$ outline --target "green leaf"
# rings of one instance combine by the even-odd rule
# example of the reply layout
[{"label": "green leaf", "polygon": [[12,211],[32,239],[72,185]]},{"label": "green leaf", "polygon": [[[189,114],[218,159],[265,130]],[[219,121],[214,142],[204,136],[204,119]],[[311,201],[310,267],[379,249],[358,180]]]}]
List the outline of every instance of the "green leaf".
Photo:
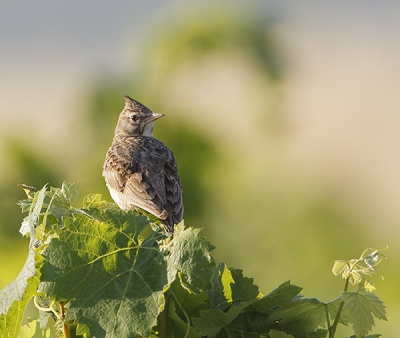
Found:
[{"label": "green leaf", "polygon": [[[190,322],[189,324],[181,319],[181,318],[177,313],[175,302],[172,300],[169,305],[168,314],[169,317],[174,323],[175,324],[172,329],[172,332],[169,332],[169,336],[179,338],[177,337],[196,338],[203,338],[200,334],[194,327],[190,326]],[[185,335],[188,330],[188,336]],[[179,331],[175,329],[178,327]]]},{"label": "green leaf", "polygon": [[0,292],[0,337],[16,337],[19,331],[26,305],[35,294],[39,281],[36,264],[40,265],[41,257],[36,252],[37,238],[36,234],[39,220],[39,215],[42,208],[46,190],[46,186],[36,193],[34,199],[35,203],[30,206],[30,214],[24,220],[22,227],[25,235],[29,234],[30,240],[28,256],[26,261],[22,269],[16,278]]},{"label": "green leaf", "polygon": [[17,337],[23,317],[24,312],[27,305],[31,298],[35,295],[39,279],[35,274],[34,263],[34,255],[29,255],[27,260],[23,268],[16,279],[3,289],[0,293],[0,338],[9,337]]},{"label": "green leaf", "polygon": [[352,322],[354,331],[357,337],[363,337],[369,332],[374,324],[373,314],[378,319],[387,320],[385,307],[382,302],[375,294],[363,290],[355,292],[343,292],[341,297],[345,304],[343,310],[348,316],[352,318],[351,322]]},{"label": "green leaf", "polygon": [[305,337],[309,334],[314,332],[321,326],[326,326],[326,317],[325,304],[317,299],[315,298],[303,298],[305,299],[300,299],[284,304],[272,313],[268,319],[268,322],[276,324],[275,328],[294,335],[298,338]]},{"label": "green leaf", "polygon": [[30,246],[33,246],[32,238],[36,239],[36,229],[38,225],[39,221],[39,217],[42,209],[46,192],[46,186],[36,193],[32,199],[29,199],[30,202],[29,207],[29,216],[25,217],[21,225],[20,232],[23,236],[29,235],[31,237]]},{"label": "green leaf", "polygon": [[40,320],[32,318],[28,318],[28,322],[27,324],[22,326],[19,333],[18,338],[50,338],[50,330],[48,329],[42,329],[40,326]]},{"label": "green leaf", "polygon": [[108,203],[104,200],[102,200],[102,195],[100,194],[90,194],[86,196],[85,195],[83,202],[83,208],[87,209],[92,208],[100,208],[100,209],[106,206],[107,204]]},{"label": "green leaf", "polygon": [[372,276],[374,271],[367,265],[362,261],[357,260],[359,259],[353,259],[349,261],[335,261],[332,271],[334,275],[340,275],[344,279],[348,278],[351,284],[355,285],[361,282],[366,275]]},{"label": "green leaf", "polygon": [[348,262],[344,260],[336,260],[334,263],[332,270],[332,273],[336,276],[340,276],[345,279],[348,278],[349,274],[349,271]]},{"label": "green leaf", "polygon": [[[171,289],[173,293],[175,299],[189,316],[191,317],[195,316],[196,317],[200,316],[199,311],[202,310],[206,310],[209,306],[208,298],[205,292],[198,294],[189,293],[188,290],[183,287],[177,278],[171,285]],[[182,311],[178,308],[177,313],[182,315]]]},{"label": "green leaf", "polygon": [[[332,321],[335,319],[341,303],[342,301],[341,297],[338,298],[327,303],[327,306],[328,312]],[[346,314],[346,313],[342,311],[340,315],[339,322],[344,325],[347,326],[350,321],[351,323],[351,317]]]},{"label": "green leaf", "polygon": [[215,265],[214,261],[210,254],[214,247],[203,238],[199,237],[198,233],[202,230],[190,228],[184,229],[183,222],[175,227],[175,231],[173,240],[171,240],[167,247],[170,252],[168,261],[170,278],[174,278],[177,273],[178,275],[182,286],[192,293],[200,293],[209,288],[212,273],[212,269]]},{"label": "green leaf", "polygon": [[192,321],[195,327],[203,336],[207,336],[210,338],[215,337],[219,333],[221,329],[229,324],[247,307],[256,301],[258,299],[254,299],[247,302],[242,303],[237,306],[231,306],[226,312],[219,310],[214,309],[202,310],[200,312],[200,317],[193,317]]},{"label": "green leaf", "polygon": [[227,331],[229,337],[248,337],[252,336],[256,337],[268,333],[269,329],[275,325],[275,321],[268,321],[269,314],[275,306],[291,301],[297,294],[302,289],[289,283],[291,282],[286,282],[269,294],[261,298],[257,287],[251,278],[244,277],[241,270],[230,268],[223,262],[213,269],[212,286],[212,290],[207,292],[210,299],[210,309],[205,311],[200,311],[200,318],[192,318],[193,323],[202,335],[208,335],[212,336],[218,334],[223,327]]},{"label": "green leaf", "polygon": [[[45,211],[51,215],[55,217],[58,223],[62,224],[62,217],[66,217],[71,216],[72,212],[71,210],[72,206],[76,199],[78,195],[78,191],[72,183],[64,182],[61,189],[52,187],[47,191],[45,191],[43,203],[41,204],[42,212]],[[31,206],[37,204],[34,198],[29,198],[19,202],[20,208],[21,206],[23,212],[29,211],[31,208]],[[41,191],[45,189],[44,187]],[[38,194],[37,192],[35,196]]]},{"label": "green leaf", "polygon": [[[228,327],[229,328],[225,328],[225,330],[227,333],[227,337],[229,338],[260,338],[260,334],[258,333],[241,332],[239,331],[234,330]],[[220,335],[217,337],[226,337],[225,335]]]},{"label": "green leaf", "polygon": [[59,231],[59,238],[53,238],[43,253],[44,259],[40,289],[51,299],[70,301],[66,314],[66,320],[84,324],[90,328],[91,336],[112,337],[132,337],[149,336],[159,314],[164,308],[164,289],[173,281],[168,278],[166,259],[159,249],[157,239],[159,235],[155,233],[144,239],[139,235],[149,224],[145,217],[139,216],[132,212],[126,212],[119,210],[102,210],[92,209],[87,215],[75,214],[73,218],[64,218],[64,228]]},{"label": "green leaf", "polygon": [[291,335],[281,331],[271,330],[269,334],[270,334],[270,338],[293,338],[295,337]]},{"label": "green leaf", "polygon": [[260,332],[268,332],[265,328],[266,315],[252,312],[241,313],[246,309],[247,312],[255,302],[259,301],[260,294],[257,286],[253,284],[253,279],[244,277],[241,270],[230,268],[224,263],[220,262],[213,270],[213,276],[211,280],[212,288],[207,294],[209,298],[210,309],[205,311],[200,311],[201,318],[192,318],[195,327],[204,335],[216,335],[223,328],[227,331],[229,337],[259,337]]},{"label": "green leaf", "polygon": [[58,194],[61,200],[63,199],[65,202],[65,204],[69,204],[71,206],[74,204],[79,194],[79,192],[75,186],[75,184],[67,182],[63,182],[61,189],[62,190],[56,190],[60,192]]},{"label": "green leaf", "polygon": [[249,309],[262,313],[266,313],[271,311],[275,307],[289,302],[293,300],[298,295],[302,288],[292,284],[290,284],[290,281],[286,281],[279,286],[268,294],[259,299],[256,303],[252,304]]},{"label": "green leaf", "polygon": [[225,327],[225,330],[229,330],[230,334],[238,333],[240,334],[244,333],[249,334],[254,334],[259,336],[261,334],[265,335],[268,334],[269,330],[274,327],[274,324],[267,321],[269,314],[264,313],[260,313],[252,311],[248,311],[248,306],[244,311],[239,314],[232,322],[228,324],[228,327]]},{"label": "green leaf", "polygon": [[237,334],[239,335],[243,333],[247,335],[253,334],[260,336],[260,334],[267,335],[271,328],[277,327],[275,321],[268,321],[269,316],[273,312],[275,307],[288,302],[291,302],[301,289],[298,287],[290,284],[290,282],[286,282],[264,297],[260,298],[260,294],[257,295],[255,302],[246,307],[243,312],[238,315],[225,329],[229,332],[230,335]]},{"label": "green leaf", "polygon": [[310,333],[306,335],[306,338],[323,338],[327,337],[328,333],[328,330],[324,329],[319,329],[314,332]]},{"label": "green leaf", "polygon": [[371,293],[376,290],[376,288],[370,281],[366,280],[364,280],[363,283],[359,284],[358,287],[359,290],[363,289],[364,290],[368,292],[372,292]]},{"label": "green leaf", "polygon": [[253,279],[251,278],[244,277],[241,270],[230,268],[224,263],[222,262],[212,270],[213,274],[211,281],[212,289],[206,292],[210,300],[210,308],[215,309],[224,310],[232,305],[236,305],[254,299],[259,295],[258,286],[253,284]]},{"label": "green leaf", "polygon": [[372,276],[375,272],[375,266],[379,264],[384,256],[380,252],[381,250],[370,249],[366,249],[362,254],[359,259],[352,259],[348,261],[340,260],[335,261],[332,271],[335,276],[340,276],[344,279],[349,279],[350,283],[354,285],[358,284],[363,281],[366,276]]}]

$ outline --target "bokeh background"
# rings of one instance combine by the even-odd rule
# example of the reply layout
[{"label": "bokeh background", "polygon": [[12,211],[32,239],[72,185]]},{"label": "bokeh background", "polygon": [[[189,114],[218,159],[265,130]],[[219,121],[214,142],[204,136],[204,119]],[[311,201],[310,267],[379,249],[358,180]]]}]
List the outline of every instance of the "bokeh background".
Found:
[{"label": "bokeh background", "polygon": [[104,156],[111,142],[118,115],[124,104],[121,94],[127,94],[166,116],[156,123],[155,135],[175,152],[184,188],[186,225],[204,228],[203,235],[217,247],[214,257],[244,271],[266,293],[288,279],[302,287],[305,295],[327,301],[339,295],[344,283],[330,273],[334,259],[357,258],[366,247],[381,248],[388,245],[387,258],[377,270],[385,279],[375,276],[372,281],[387,307],[389,322],[376,322],[374,331],[386,337],[399,337],[400,295],[399,203],[400,189],[400,2],[365,0],[290,1],[286,0],[206,1],[108,1],[96,0],[59,2],[44,0],[31,2],[18,0],[0,3],[0,152],[0,288],[15,278],[25,260],[28,242],[18,232],[23,216],[15,203],[25,195],[16,185],[23,183],[41,188],[45,183],[59,187],[63,181],[75,182],[83,197],[89,193],[100,193],[111,201],[101,175]]}]

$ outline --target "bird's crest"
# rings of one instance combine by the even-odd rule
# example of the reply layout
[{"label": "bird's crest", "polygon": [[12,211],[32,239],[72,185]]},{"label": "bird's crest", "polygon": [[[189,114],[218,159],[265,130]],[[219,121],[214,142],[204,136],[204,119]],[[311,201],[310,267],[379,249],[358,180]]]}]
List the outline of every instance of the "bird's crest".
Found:
[{"label": "bird's crest", "polygon": [[138,112],[136,113],[142,114],[146,116],[150,116],[153,114],[151,110],[139,102],[126,95],[122,95],[125,100],[125,105],[124,110],[128,110],[134,112]]}]

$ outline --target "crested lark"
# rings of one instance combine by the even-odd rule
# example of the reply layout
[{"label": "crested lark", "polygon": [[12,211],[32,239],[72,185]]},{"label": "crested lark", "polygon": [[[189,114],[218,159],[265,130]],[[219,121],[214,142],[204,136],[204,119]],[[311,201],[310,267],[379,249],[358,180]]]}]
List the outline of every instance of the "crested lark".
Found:
[{"label": "crested lark", "polygon": [[183,213],[182,190],[176,162],[174,155],[162,142],[154,138],[152,134],[155,121],[165,115],[155,113],[137,101],[124,94],[125,106],[119,116],[114,138],[112,144],[107,153],[103,169],[103,175],[112,198],[120,208],[126,210],[138,207],[154,215],[160,219],[167,233],[173,234],[175,225],[182,221]]}]

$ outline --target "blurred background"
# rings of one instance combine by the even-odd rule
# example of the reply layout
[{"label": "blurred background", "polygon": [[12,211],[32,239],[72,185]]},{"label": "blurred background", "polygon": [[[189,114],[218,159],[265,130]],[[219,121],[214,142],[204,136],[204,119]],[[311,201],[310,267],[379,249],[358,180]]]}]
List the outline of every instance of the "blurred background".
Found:
[{"label": "blurred background", "polygon": [[330,273],[334,260],[357,258],[366,247],[382,248],[389,244],[388,257],[377,270],[385,279],[376,276],[372,280],[388,311],[388,322],[378,321],[373,331],[387,337],[399,336],[400,296],[399,200],[400,192],[400,2],[363,0],[292,1],[286,0],[208,1],[80,1],[56,2],[48,0],[31,1],[0,2],[0,104],[0,285],[1,289],[15,278],[25,261],[28,243],[18,232],[23,216],[16,202],[26,196],[16,185],[22,183],[41,188],[45,183],[58,187],[66,180],[76,183],[82,198],[89,193],[100,193],[111,202],[101,174],[105,154],[111,143],[118,115],[124,106],[123,94],[127,94],[166,116],[156,123],[155,135],[175,152],[183,182],[186,226],[205,228],[202,233],[215,247],[214,258],[244,271],[266,294],[286,280],[303,287],[304,295],[327,301],[339,296],[344,283]]}]

